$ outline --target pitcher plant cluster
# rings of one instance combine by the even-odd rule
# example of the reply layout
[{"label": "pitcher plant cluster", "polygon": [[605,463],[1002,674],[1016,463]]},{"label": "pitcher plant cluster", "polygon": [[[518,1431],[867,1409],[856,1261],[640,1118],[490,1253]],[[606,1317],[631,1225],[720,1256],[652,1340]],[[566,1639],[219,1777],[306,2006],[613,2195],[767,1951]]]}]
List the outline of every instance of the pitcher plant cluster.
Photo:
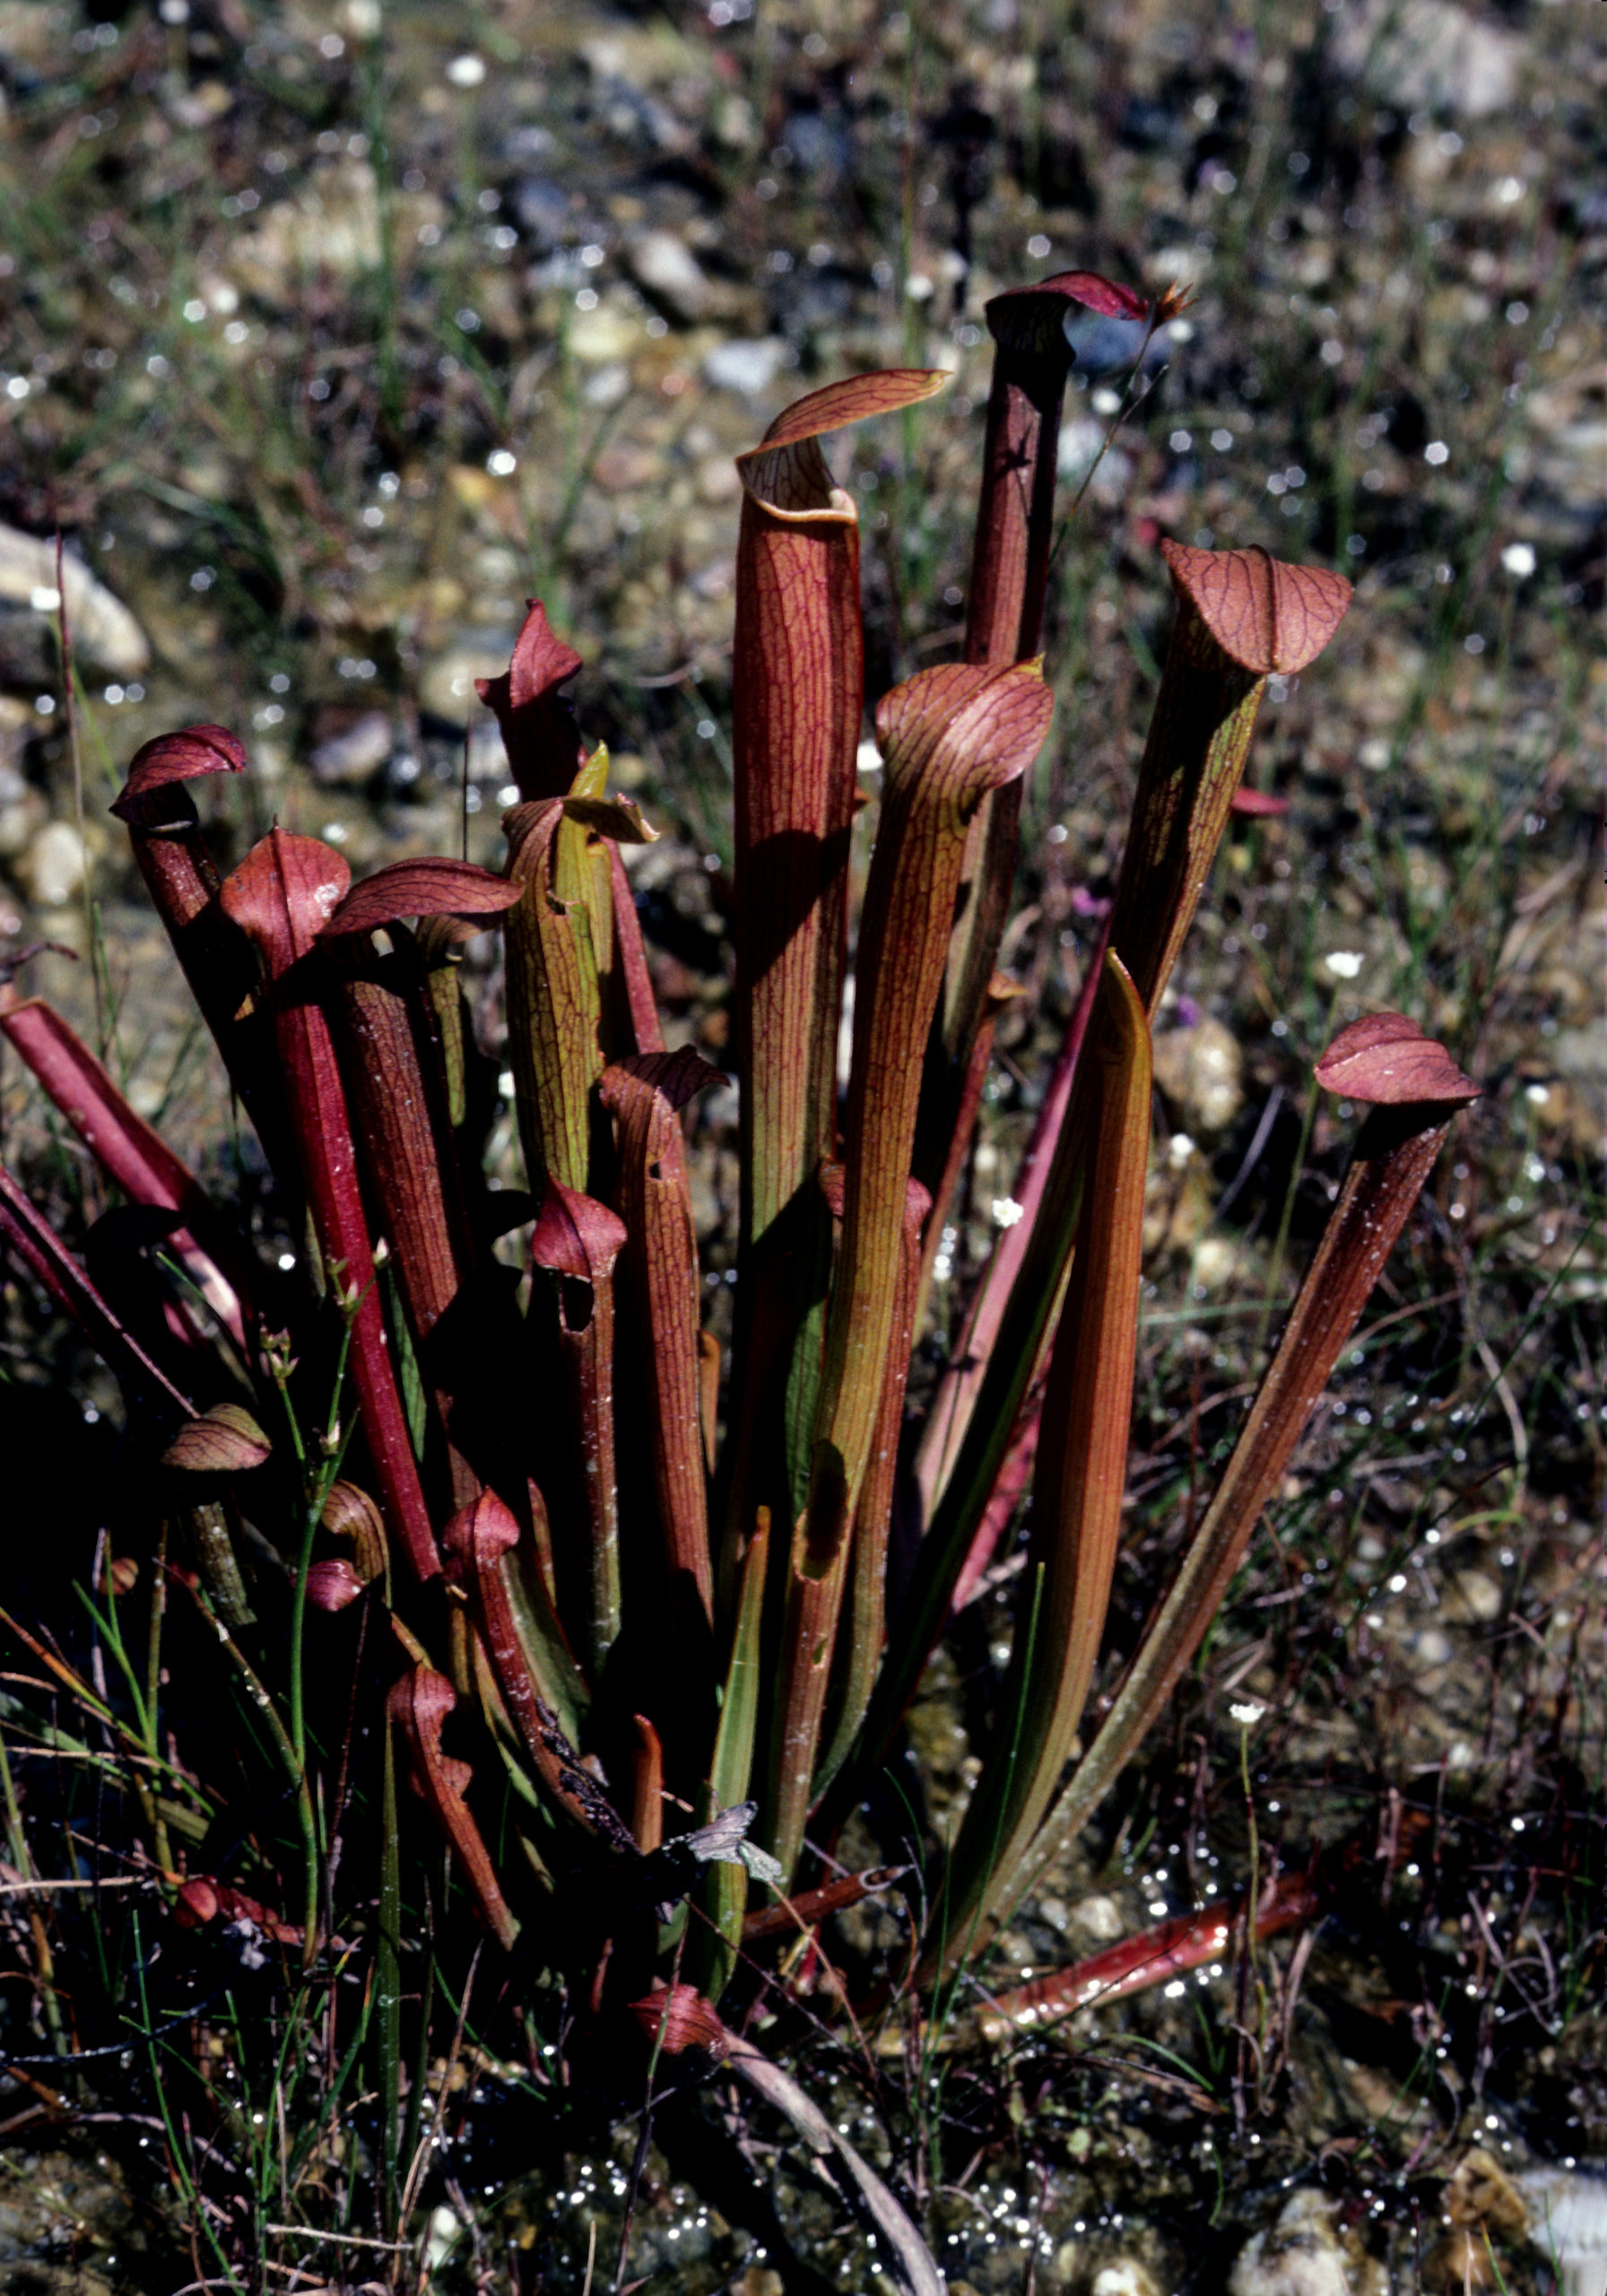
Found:
[{"label": "pitcher plant cluster", "polygon": [[[1022,780],[1052,730],[1038,640],[1055,530],[1056,445],[1075,306],[1156,326],[1177,307],[1082,273],[999,295],[986,311],[995,346],[963,659],[923,671],[875,702],[880,793],[862,902],[851,901],[864,683],[856,506],[831,477],[823,436],[929,399],[947,378],[913,370],[857,375],[804,396],[745,454],[735,594],[733,1063],[740,1092],[740,1233],[730,1348],[708,1334],[682,1115],[720,1075],[691,1049],[666,1050],[623,856],[656,834],[581,738],[562,688],[582,665],[533,605],[505,676],[484,683],[518,790],[500,874],[450,858],[399,861],[357,883],[333,846],[275,828],[221,878],[186,783],[247,768],[231,733],[198,725],[142,749],[115,809],[245,1117],[308,1240],[297,1272],[264,1265],[235,1212],[206,1193],[54,1010],[6,987],[0,1029],[146,1227],[150,1314],[96,1282],[9,1175],[0,1174],[0,1231],[15,1259],[86,1333],[123,1382],[141,1518],[155,1526],[157,1599],[198,1605],[262,1717],[301,1828],[303,1900],[273,1918],[311,1964],[332,1936],[333,1752],[309,1721],[308,1669],[347,1671],[373,1711],[341,1757],[373,1765],[386,1860],[373,1948],[394,2101],[399,1781],[412,1784],[497,1945],[563,1961],[595,2009],[673,1970],[678,2036],[707,2043],[738,1959],[844,1897],[821,1859],[873,1785],[951,1612],[1028,1502],[1009,1673],[964,1820],[922,1877],[917,1980],[929,1987],[984,1943],[1096,1807],[1189,1666],[1460,1106],[1477,1091],[1406,1016],[1357,1021],[1317,1063],[1317,1082],[1362,1107],[1347,1178],[1218,1483],[1109,1700],[1089,1716],[1122,1529],[1151,1129],[1151,1031],[1237,796],[1267,683],[1314,663],[1351,604],[1342,578],[1247,551],[1163,545],[1177,605],[1113,904],[1014,1189],[1023,1216],[996,1239],[917,1425],[906,1394],[938,1247],[975,1130],[996,1015],[1014,985],[995,970],[1015,871]],[[492,926],[504,937],[507,1043],[526,1189],[494,1189],[483,1170],[496,1078],[460,984],[463,944]],[[194,1865],[156,1796],[151,1844],[185,1919],[204,1923],[240,1893]],[[153,1749],[158,1691],[128,1684]],[[851,1060],[838,1076],[852,949]]]}]

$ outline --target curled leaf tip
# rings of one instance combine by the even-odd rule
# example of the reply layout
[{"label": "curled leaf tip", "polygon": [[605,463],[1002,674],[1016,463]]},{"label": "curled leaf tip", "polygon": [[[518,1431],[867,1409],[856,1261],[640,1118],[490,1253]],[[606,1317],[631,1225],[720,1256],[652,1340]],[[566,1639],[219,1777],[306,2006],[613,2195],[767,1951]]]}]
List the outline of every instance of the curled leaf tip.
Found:
[{"label": "curled leaf tip", "polygon": [[1316,1079],[1324,1088],[1355,1101],[1384,1105],[1423,1103],[1464,1104],[1479,1097],[1483,1089],[1463,1074],[1444,1047],[1426,1035],[1417,1022],[1400,1013],[1385,1012],[1362,1017],[1342,1031],[1315,1064]]},{"label": "curled leaf tip", "polygon": [[1299,673],[1324,650],[1350,606],[1353,587],[1342,577],[1325,569],[1293,566],[1274,560],[1260,546],[1220,552],[1165,541],[1160,546],[1175,584],[1223,653],[1255,675]]},{"label": "curled leaf tip", "polygon": [[440,856],[389,864],[355,886],[335,908],[318,935],[323,938],[370,931],[408,918],[439,915],[489,917],[512,907],[520,898],[521,886],[499,874],[465,861]]},{"label": "curled leaf tip", "polygon": [[599,1089],[605,1106],[617,1111],[642,1086],[661,1097],[671,1112],[677,1111],[709,1084],[721,1081],[722,1074],[688,1046],[675,1051],[633,1056],[612,1065],[604,1074]]},{"label": "curled leaf tip", "polygon": [[516,641],[508,671],[499,677],[475,680],[476,694],[496,714],[512,772],[525,799],[534,799],[566,795],[584,753],[569,699],[558,690],[583,666],[582,657],[554,633],[540,600],[528,600],[526,618]]},{"label": "curled leaf tip", "polygon": [[1074,302],[1101,316],[1131,320],[1144,320],[1150,307],[1146,297],[1125,284],[1091,272],[1068,271],[1004,291],[989,300],[985,311],[991,329],[997,338],[1001,326],[1014,327],[1015,311],[1002,307],[1020,307],[1030,299],[1047,298],[1058,302]]},{"label": "curled leaf tip", "polygon": [[896,411],[937,395],[952,378],[945,370],[900,369],[872,371],[843,378],[806,395],[782,411],[770,424],[757,452],[815,437],[880,413]]},{"label": "curled leaf tip", "polygon": [[184,1425],[163,1454],[163,1465],[182,1471],[217,1474],[243,1472],[257,1467],[271,1455],[271,1443],[250,1413],[241,1405],[222,1402]]},{"label": "curled leaf tip", "polygon": [[694,2047],[720,2052],[728,2039],[725,2030],[712,2005],[691,1986],[680,1983],[668,1987],[657,1984],[648,1995],[630,2005],[648,2040],[656,2042],[664,2054],[673,2056]]},{"label": "curled leaf tip", "polygon": [[906,770],[942,744],[960,768],[966,787],[963,803],[967,819],[985,791],[1019,778],[1030,764],[1043,741],[1053,709],[1053,694],[1043,680],[1041,659],[1012,665],[947,664],[919,673],[882,697],[875,714],[876,740],[885,761],[900,757]]},{"label": "curled leaf tip", "polygon": [[222,885],[219,897],[225,914],[248,932],[262,949],[270,976],[275,978],[291,963],[310,952],[318,935],[345,896],[352,882],[349,865],[335,848],[316,839],[291,835],[277,827],[258,842]]},{"label": "curled leaf tip", "polygon": [[143,744],[132,760],[125,787],[109,810],[122,820],[137,820],[144,813],[144,802],[154,791],[176,782],[216,773],[244,773],[247,755],[239,738],[224,726],[203,723],[161,735]]},{"label": "curled leaf tip", "polygon": [[517,1518],[496,1493],[487,1491],[481,1493],[453,1518],[441,1536],[446,1550],[472,1563],[490,1561],[517,1546],[520,1535]]},{"label": "curled leaf tip", "polygon": [[617,795],[595,796],[569,795],[562,801],[564,815],[619,844],[648,844],[658,841],[659,832],[647,822],[634,799]]},{"label": "curled leaf tip", "polygon": [[364,1582],[351,1561],[343,1556],[317,1561],[308,1569],[306,1584],[306,1600],[316,1609],[329,1614],[342,1611],[362,1594]]},{"label": "curled leaf tip", "polygon": [[625,1223],[607,1206],[549,1178],[545,1197],[530,1240],[532,1265],[582,1282],[595,1283],[611,1271],[628,1237]]}]

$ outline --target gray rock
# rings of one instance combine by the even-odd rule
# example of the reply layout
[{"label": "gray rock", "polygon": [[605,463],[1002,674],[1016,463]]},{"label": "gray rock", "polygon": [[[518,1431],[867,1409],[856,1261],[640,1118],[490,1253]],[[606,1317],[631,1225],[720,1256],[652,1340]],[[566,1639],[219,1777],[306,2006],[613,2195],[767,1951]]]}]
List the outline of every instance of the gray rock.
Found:
[{"label": "gray rock", "polygon": [[570,222],[571,208],[569,193],[558,184],[542,177],[523,177],[515,184],[511,202],[518,220],[537,248],[547,253],[559,246],[565,237]]},{"label": "gray rock", "polygon": [[1365,4],[1342,10],[1334,19],[1328,56],[1342,74],[1365,82],[1380,97],[1405,110],[1425,108],[1452,112],[1471,119],[1490,117],[1508,109],[1516,99],[1524,46],[1516,35],[1479,18],[1452,0],[1365,0]]},{"label": "gray rock", "polygon": [[1237,1039],[1222,1022],[1207,1014],[1192,1027],[1167,1031],[1154,1039],[1154,1073],[1156,1081],[1183,1122],[1203,1135],[1220,1133],[1232,1122],[1243,1103],[1242,1055]]},{"label": "gray rock", "polygon": [[704,378],[710,385],[747,396],[760,395],[771,387],[787,360],[787,345],[777,337],[751,339],[734,338],[711,349],[703,363]]},{"label": "gray rock", "polygon": [[637,283],[676,319],[693,325],[728,307],[729,296],[707,275],[684,241],[670,230],[652,229],[633,236],[626,248],[626,262]]},{"label": "gray rock", "polygon": [[1553,2260],[1563,2296],[1599,2296],[1607,2281],[1607,2177],[1598,2164],[1594,2170],[1569,2170],[1551,2164],[1521,2173],[1515,2180],[1530,2211],[1530,2239]]},{"label": "gray rock", "polygon": [[[1091,417],[1075,417],[1062,426],[1057,452],[1057,468],[1061,477],[1079,486],[1092,467],[1105,440],[1109,424]],[[1134,467],[1132,457],[1116,446],[1107,448],[1090,484],[1094,500],[1111,508],[1121,502],[1132,483]]]},{"label": "gray rock", "polygon": [[16,865],[16,874],[30,899],[41,908],[64,908],[80,891],[84,882],[85,860],[83,842],[75,825],[64,822],[50,822],[38,831]]},{"label": "gray rock", "polygon": [[515,638],[511,632],[506,636],[489,635],[480,639],[465,639],[427,661],[419,678],[418,695],[421,707],[431,716],[449,725],[465,726],[483,709],[475,691],[475,679],[499,676],[508,671]]},{"label": "gray rock", "polygon": [[[82,561],[69,550],[64,552],[62,573],[71,639],[77,657],[120,678],[138,677],[149,665],[152,652],[146,636],[131,612],[100,582]],[[39,639],[48,642],[49,625],[56,612],[56,551],[53,538],[40,538],[0,524],[0,601],[38,620]]]},{"label": "gray rock", "polygon": [[389,756],[394,745],[394,730],[388,716],[381,710],[367,711],[352,724],[321,740],[313,750],[308,762],[315,779],[324,786],[360,786],[367,782]]},{"label": "gray rock", "polygon": [[1333,2205],[1322,2194],[1304,2188],[1292,2194],[1272,2230],[1253,2236],[1237,2260],[1229,2281],[1229,2296],[1372,2296],[1378,2276],[1368,2259],[1349,2254],[1336,2229]]}]

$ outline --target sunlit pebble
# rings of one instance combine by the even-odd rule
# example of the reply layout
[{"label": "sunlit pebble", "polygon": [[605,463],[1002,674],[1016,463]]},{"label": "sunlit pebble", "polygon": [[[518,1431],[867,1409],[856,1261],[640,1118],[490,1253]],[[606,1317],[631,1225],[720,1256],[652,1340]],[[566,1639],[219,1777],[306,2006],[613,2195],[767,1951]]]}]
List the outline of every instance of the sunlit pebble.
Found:
[{"label": "sunlit pebble", "polygon": [[483,57],[473,51],[461,54],[452,59],[445,67],[445,75],[450,83],[460,88],[467,89],[480,86],[485,79],[486,68]]}]

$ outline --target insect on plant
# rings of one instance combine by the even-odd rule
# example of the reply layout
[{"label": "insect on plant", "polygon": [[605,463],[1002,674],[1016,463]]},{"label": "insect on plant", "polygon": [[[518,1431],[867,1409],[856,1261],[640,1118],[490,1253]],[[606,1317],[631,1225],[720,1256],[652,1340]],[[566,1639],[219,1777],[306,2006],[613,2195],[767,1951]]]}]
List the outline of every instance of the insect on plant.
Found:
[{"label": "insect on plant", "polygon": [[[298,1277],[269,1268],[49,1006],[5,988],[0,1029],[160,1242],[145,1268],[161,1311],[136,1315],[91,1278],[10,1176],[0,1177],[0,1228],[17,1262],[91,1337],[122,1381],[128,1408],[129,1524],[152,1545],[152,1651],[164,1602],[202,1615],[296,1817],[300,1900],[270,1914],[266,1863],[248,1900],[197,1854],[220,1837],[201,1756],[163,1752],[155,1664],[97,1704],[139,1756],[147,1848],[178,1919],[201,1926],[244,1902],[308,1971],[360,1935],[370,1966],[383,2224],[398,2223],[398,1779],[412,1782],[496,1949],[563,1970],[583,2020],[632,2003],[658,2050],[712,2049],[804,2128],[809,2100],[716,2013],[742,1952],[845,1900],[816,1855],[866,1797],[953,1608],[1030,1489],[1029,1534],[999,1724],[956,1839],[931,1853],[915,1980],[939,1987],[996,1929],[1118,1777],[1195,1653],[1460,1107],[1478,1091],[1408,1017],[1377,1013],[1346,1028],[1316,1065],[1317,1082],[1367,1109],[1326,1229],[1218,1483],[1111,1703],[1076,1759],[1117,1557],[1135,1359],[1154,1018],[1236,798],[1267,683],[1315,663],[1351,603],[1343,578],[1248,551],[1163,545],[1177,609],[1112,908],[1018,1188],[1024,1216],[997,1239],[905,1463],[906,1390],[935,1249],[973,1135],[1003,978],[995,971],[1013,880],[1021,782],[1051,729],[1039,650],[1073,307],[1156,325],[1180,306],[1075,272],[1001,295],[963,659],[922,671],[875,703],[882,796],[860,913],[848,914],[864,681],[855,505],[833,483],[821,438],[932,397],[946,378],[919,370],[855,375],[800,399],[743,457],[734,638],[734,1065],[740,1092],[740,1246],[729,1361],[706,1333],[682,1114],[718,1074],[691,1049],[666,1050],[622,852],[655,833],[580,739],[562,688],[582,665],[533,605],[505,675],[484,684],[517,787],[501,874],[445,858],[401,861],[355,884],[336,849],[276,827],[220,878],[187,783],[247,769],[230,732],[195,726],[143,748],[115,809],[239,1103],[309,1240]],[[508,1052],[527,1191],[492,1190],[482,1168],[491,1089],[459,977],[463,943],[491,926],[504,935]],[[378,1910],[338,1913],[334,1877],[355,1773],[368,1765]],[[912,2285],[937,2284],[913,2228],[850,2147],[825,2135]],[[850,939],[855,948],[851,1064],[838,1081]],[[889,1593],[894,1514],[911,1525],[904,1582]]]}]

